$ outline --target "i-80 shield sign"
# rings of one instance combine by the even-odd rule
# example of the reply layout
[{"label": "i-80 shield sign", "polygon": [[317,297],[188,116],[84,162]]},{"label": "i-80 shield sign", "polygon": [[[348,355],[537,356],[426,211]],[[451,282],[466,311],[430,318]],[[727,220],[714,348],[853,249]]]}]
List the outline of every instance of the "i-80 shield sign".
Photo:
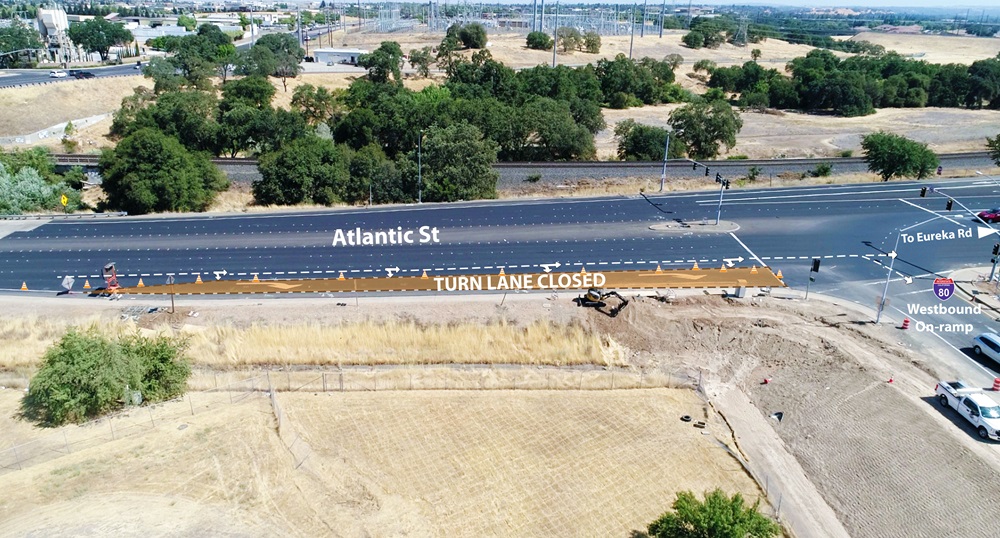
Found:
[{"label": "i-80 shield sign", "polygon": [[933,290],[936,297],[943,301],[949,299],[952,295],[954,291],[954,283],[953,279],[947,278],[936,278],[933,283]]}]

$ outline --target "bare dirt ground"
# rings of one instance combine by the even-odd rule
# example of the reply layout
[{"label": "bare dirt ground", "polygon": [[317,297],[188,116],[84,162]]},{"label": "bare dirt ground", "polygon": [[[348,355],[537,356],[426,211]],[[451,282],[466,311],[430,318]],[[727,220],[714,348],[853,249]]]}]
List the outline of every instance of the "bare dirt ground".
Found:
[{"label": "bare dirt ground", "polygon": [[[76,524],[70,513],[90,514],[95,495],[113,492],[126,499],[136,490],[155,497],[154,505],[190,511],[194,523],[223,512],[222,527],[196,528],[198,532],[227,532],[227,525],[247,524],[246,536],[278,531],[303,535],[343,528],[375,535],[549,535],[557,528],[572,534],[625,535],[640,528],[669,503],[673,491],[722,483],[728,490],[752,493],[738,462],[711,441],[679,426],[678,414],[707,417],[712,437],[748,464],[774,512],[800,536],[907,536],[980,534],[991,527],[1000,499],[992,485],[1000,476],[1000,453],[932,401],[935,376],[921,359],[922,349],[890,327],[869,325],[870,315],[818,300],[806,304],[776,297],[737,301],[702,295],[683,295],[672,305],[639,297],[615,320],[576,306],[566,297],[509,295],[501,308],[499,296],[423,298],[361,299],[355,307],[328,308],[333,299],[218,302],[185,298],[180,310],[201,313],[181,324],[209,327],[286,326],[355,324],[366,320],[415,321],[431,326],[468,322],[488,323],[501,319],[522,328],[540,320],[576,324],[618,347],[625,362],[621,371],[650,374],[682,371],[701,381],[710,403],[728,419],[733,438],[716,415],[690,392],[674,389],[590,391],[448,391],[332,392],[279,392],[284,427],[279,440],[266,403],[196,414],[181,432],[177,420],[140,436],[117,441],[4,475],[9,493],[0,504],[0,520],[18,522],[17,530]],[[124,306],[120,301],[3,298],[17,317],[115,322]],[[11,419],[17,396],[3,396],[0,427],[21,439],[45,433]],[[32,338],[25,329],[0,334],[4,347]],[[506,343],[497,342],[495,371],[524,367],[502,365]],[[174,442],[201,431],[199,442]],[[781,422],[767,418],[778,410],[784,414]]]},{"label": "bare dirt ground", "polygon": [[[860,119],[793,113],[774,114],[743,113],[744,127],[729,155],[744,155],[754,158],[834,156],[843,150],[860,151],[860,137],[876,130],[895,132],[928,144],[937,152],[982,151],[986,136],[995,136],[1000,112],[929,108],[925,109],[886,109]],[[26,88],[0,89],[0,105],[17,106],[21,113],[0,118],[0,137],[25,134],[69,120],[116,110],[135,85],[150,83],[136,77],[77,81]],[[635,39],[632,56],[662,58],[669,54],[680,54],[686,61],[677,71],[677,80],[686,88],[700,93],[706,89],[701,81],[691,77],[691,67],[696,60],[709,59],[720,65],[732,65],[750,61],[750,50],[757,47],[763,52],[760,61],[765,67],[782,69],[789,60],[806,54],[812,48],[772,39],[744,48],[726,44],[717,49],[688,49],[681,44],[682,31],[668,31],[660,39],[655,32]],[[927,53],[919,58],[934,62],[967,62],[995,56],[1000,47],[1000,40],[965,37],[865,33],[857,37],[898,49],[905,54]],[[612,133],[615,123],[630,118],[645,124],[665,125],[669,114],[677,105],[603,111],[609,128],[598,133],[595,140],[599,159],[614,158],[616,145]],[[490,35],[490,54],[513,68],[552,63],[552,52],[528,50],[521,34]],[[349,34],[346,38],[337,31],[333,37],[333,45],[375,49],[383,39],[397,40],[404,51],[439,44],[440,36],[421,33],[381,35],[377,34]],[[308,72],[290,82],[287,92],[276,79],[275,106],[288,107],[295,87],[305,83],[345,89],[356,74]],[[575,52],[557,55],[561,64],[582,65],[629,52],[629,36],[603,36],[601,54]],[[111,124],[110,119],[80,130],[78,138],[84,141],[84,152],[113,145],[105,138]],[[415,91],[435,81],[410,77],[405,83]],[[42,145],[61,150],[58,140],[46,140]],[[316,41],[328,46],[327,36]]]}]

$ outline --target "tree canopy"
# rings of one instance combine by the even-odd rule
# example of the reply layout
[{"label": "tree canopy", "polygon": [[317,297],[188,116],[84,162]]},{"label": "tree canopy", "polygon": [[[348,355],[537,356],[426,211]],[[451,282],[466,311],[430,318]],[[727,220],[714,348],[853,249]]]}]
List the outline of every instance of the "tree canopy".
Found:
[{"label": "tree canopy", "polygon": [[673,111],[668,121],[674,131],[680,132],[679,136],[687,146],[688,154],[695,159],[709,159],[719,154],[721,145],[731,148],[736,144],[736,134],[742,129],[743,121],[727,102],[720,100],[709,102],[693,103],[685,105]]},{"label": "tree canopy", "polygon": [[[616,124],[614,131],[615,138],[618,142],[617,153],[618,158],[625,161],[658,161],[663,159],[668,130],[663,128],[640,124],[631,119],[627,119]],[[676,133],[671,133],[668,157],[673,158],[683,157],[685,151],[684,143]]]},{"label": "tree canopy", "polygon": [[869,170],[880,175],[884,181],[897,177],[914,177],[922,179],[930,176],[939,164],[937,156],[924,144],[910,140],[900,135],[880,131],[864,136],[861,144],[865,154],[864,158]]},{"label": "tree canopy", "polygon": [[228,187],[228,182],[223,174],[212,164],[207,154],[189,151],[174,138],[152,128],[142,128],[123,138],[114,150],[104,150],[99,161],[99,166],[109,209],[126,211],[131,214],[172,211],[203,211],[210,205],[216,193]]},{"label": "tree canopy", "polygon": [[781,528],[765,516],[759,513],[759,501],[748,506],[740,494],[734,494],[731,498],[720,489],[705,493],[704,501],[699,501],[691,491],[679,492],[672,506],[673,511],[666,513],[648,526],[648,533],[651,538],[769,538],[780,535]]},{"label": "tree canopy", "polygon": [[67,34],[74,43],[82,47],[88,52],[95,52],[99,53],[103,61],[108,61],[110,47],[127,44],[134,40],[133,34],[122,25],[118,23],[109,21],[101,17],[95,18],[71,25],[68,29]]},{"label": "tree canopy", "polygon": [[21,59],[28,56],[28,52],[43,48],[39,32],[18,19],[11,19],[9,25],[0,28],[0,68],[14,68],[21,67],[25,62]]}]

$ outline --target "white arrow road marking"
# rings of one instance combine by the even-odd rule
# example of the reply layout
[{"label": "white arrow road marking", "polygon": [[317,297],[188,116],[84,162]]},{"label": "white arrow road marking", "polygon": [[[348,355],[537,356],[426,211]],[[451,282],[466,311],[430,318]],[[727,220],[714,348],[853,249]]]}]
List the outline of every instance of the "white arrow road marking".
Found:
[{"label": "white arrow road marking", "polygon": [[387,277],[390,278],[396,273],[397,273],[401,270],[400,269],[397,265],[396,267],[388,267],[384,268],[387,273]]},{"label": "white arrow road marking", "polygon": [[228,274],[228,272],[224,269],[220,271],[213,271],[216,280],[221,280],[222,276],[224,276]]},{"label": "white arrow road marking", "polygon": [[979,226],[977,229],[977,240],[987,236],[998,233],[998,231],[990,228]]},{"label": "white arrow road marking", "polygon": [[[743,262],[744,260],[745,259],[741,256],[737,258],[723,258],[723,260],[729,268],[734,266],[734,262]],[[775,259],[780,259],[780,257],[776,257]]]}]

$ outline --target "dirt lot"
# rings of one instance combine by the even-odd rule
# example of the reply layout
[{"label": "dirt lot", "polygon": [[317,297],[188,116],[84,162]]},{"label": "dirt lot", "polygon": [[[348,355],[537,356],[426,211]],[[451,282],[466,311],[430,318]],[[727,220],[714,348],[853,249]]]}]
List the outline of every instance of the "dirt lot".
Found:
[{"label": "dirt lot", "polygon": [[[847,118],[791,113],[775,115],[743,113],[744,126],[730,155],[746,155],[752,158],[832,156],[844,150],[860,151],[860,137],[876,130],[895,132],[926,143],[937,152],[982,151],[985,137],[996,135],[996,125],[1000,123],[1000,112],[956,109],[886,109],[862,118]],[[141,79],[131,78],[76,81],[35,87],[0,90],[0,105],[16,106],[25,113],[0,118],[0,137],[30,133],[65,121],[97,114],[113,112]],[[857,37],[898,49],[905,54],[926,53],[919,58],[934,62],[967,62],[995,56],[1000,47],[999,40],[949,36],[918,36],[866,33]],[[700,59],[710,59],[720,65],[740,64],[750,60],[750,49],[725,45],[717,49],[690,50],[681,44],[682,31],[670,31],[661,39],[654,33],[641,38],[636,35],[633,57],[651,56],[658,58],[675,53],[686,58],[676,77],[684,87],[699,92],[705,91],[703,84],[689,76],[694,62]],[[596,135],[598,158],[607,159],[615,155],[614,124],[628,117],[647,124],[664,125],[675,105],[604,111],[609,128]],[[520,34],[491,35],[490,51],[495,58],[514,68],[551,63],[551,52],[526,50]],[[439,44],[439,37],[426,34],[351,34],[346,38],[335,32],[333,43],[372,50],[384,39],[399,40],[404,51]],[[283,90],[280,81],[272,80],[277,89],[274,105],[287,107],[294,87],[306,83],[334,88],[346,87],[354,75],[308,72],[290,83],[288,91]],[[762,50],[761,64],[781,70],[789,60],[806,54],[811,48],[771,39],[753,46]],[[619,53],[628,54],[629,36],[604,36],[601,55],[578,52],[559,55],[559,62],[570,65],[592,63],[603,57],[610,58]],[[78,137],[91,149],[112,145],[105,137],[110,127],[110,119],[80,130]],[[409,79],[406,86],[418,89],[434,82],[421,79]],[[57,140],[48,140],[42,144],[57,150],[61,148]]]},{"label": "dirt lot", "polygon": [[[185,298],[180,310],[201,313],[184,323],[199,327],[302,326],[414,320],[427,326],[497,321],[524,328],[539,320],[576,325],[619,348],[626,374],[657,374],[686,372],[691,380],[702,379],[705,392],[735,432],[735,443],[719,418],[693,392],[675,389],[613,390],[531,390],[342,392],[313,383],[303,392],[278,392],[283,427],[279,438],[267,400],[217,405],[188,417],[182,400],[176,413],[148,432],[82,450],[3,476],[10,492],[0,504],[0,535],[29,530],[115,529],[93,499],[112,493],[126,505],[148,495],[154,508],[190,521],[192,533],[225,533],[240,525],[247,536],[277,532],[308,535],[340,528],[348,535],[551,535],[556,528],[574,534],[625,536],[649,522],[679,488],[702,490],[713,484],[754,495],[740,464],[717,443],[727,444],[748,464],[775,512],[800,536],[902,536],[980,534],[991,522],[1000,498],[992,486],[1000,476],[1000,454],[995,443],[984,443],[929,399],[936,379],[920,359],[922,351],[912,340],[898,338],[892,328],[866,325],[869,315],[817,300],[806,304],[774,297],[731,302],[717,296],[685,295],[670,305],[639,297],[615,320],[575,306],[568,299],[531,294],[508,297],[500,308],[499,297],[443,298],[444,304],[417,298],[367,299],[345,309],[324,308],[333,299],[220,302]],[[4,298],[5,310],[29,318],[114,322],[124,306],[119,302]],[[37,430],[12,418],[19,393],[0,392],[0,427],[22,441],[53,432]],[[701,436],[676,419],[681,413],[707,417],[712,437]],[[2,348],[34,338],[26,329],[0,331]],[[525,367],[503,364],[506,343],[497,342],[495,371],[522,371]],[[480,388],[480,381],[455,376],[453,388]],[[153,522],[134,515],[133,528],[154,532]],[[59,333],[51,325],[38,333],[38,343]],[[544,389],[549,380],[536,375],[536,384],[518,387]],[[194,393],[194,408],[211,393]],[[227,345],[223,331],[215,333],[220,347]],[[784,413],[781,422],[766,418],[776,411]],[[68,428],[70,445],[80,427]]]}]

